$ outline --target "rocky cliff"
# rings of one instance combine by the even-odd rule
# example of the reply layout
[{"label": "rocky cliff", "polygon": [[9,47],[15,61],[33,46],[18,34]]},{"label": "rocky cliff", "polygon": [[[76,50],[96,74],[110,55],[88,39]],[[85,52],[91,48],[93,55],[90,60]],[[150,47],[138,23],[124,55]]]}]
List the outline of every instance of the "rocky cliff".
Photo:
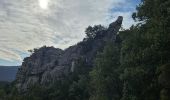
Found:
[{"label": "rocky cliff", "polygon": [[122,23],[123,17],[119,16],[117,20],[109,25],[110,26],[106,29],[99,31],[94,38],[89,39],[85,39],[81,42],[80,42],[76,45],[70,47],[64,50],[58,49],[51,47],[43,47],[39,49],[34,50],[33,54],[29,57],[25,58],[23,63],[22,64],[21,68],[18,70],[16,78],[16,84],[17,88],[21,91],[26,91],[31,85],[38,84],[45,86],[47,86],[55,81],[63,78],[63,76],[67,76],[69,73],[74,71],[74,66],[76,61],[80,58],[84,60],[89,66],[92,66],[93,62],[94,59],[97,53],[101,51],[104,47],[106,42],[109,41],[115,42],[117,38],[117,32],[118,32],[120,28]]}]

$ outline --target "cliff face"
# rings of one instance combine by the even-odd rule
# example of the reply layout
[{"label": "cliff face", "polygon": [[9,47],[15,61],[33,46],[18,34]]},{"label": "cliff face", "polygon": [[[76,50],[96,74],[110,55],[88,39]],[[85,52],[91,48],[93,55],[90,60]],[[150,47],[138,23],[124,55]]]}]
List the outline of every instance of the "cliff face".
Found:
[{"label": "cliff face", "polygon": [[37,50],[35,50],[33,54],[29,57],[25,58],[23,63],[20,69],[18,70],[16,78],[16,84],[17,88],[21,91],[26,91],[31,85],[38,84],[45,86],[49,85],[55,81],[63,78],[63,76],[67,76],[69,73],[74,71],[74,67],[76,60],[80,58],[84,60],[89,66],[93,64],[93,61],[97,53],[101,51],[105,45],[106,41],[110,41],[114,42],[116,41],[117,33],[118,32],[120,28],[122,23],[123,17],[120,16],[116,21],[110,24],[109,28],[98,32],[99,35],[97,35],[92,39],[85,39],[81,42],[76,45],[70,47],[65,50],[58,49],[51,47],[43,47]]}]

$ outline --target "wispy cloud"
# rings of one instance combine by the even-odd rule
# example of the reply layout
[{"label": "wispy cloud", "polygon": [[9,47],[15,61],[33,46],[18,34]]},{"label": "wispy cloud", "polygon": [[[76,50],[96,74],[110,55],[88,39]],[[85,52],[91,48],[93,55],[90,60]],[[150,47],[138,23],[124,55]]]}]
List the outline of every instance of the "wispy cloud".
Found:
[{"label": "wispy cloud", "polygon": [[[131,13],[133,9],[134,11],[135,6],[131,4],[133,4],[132,0],[49,0],[49,5],[48,9],[44,9],[40,8],[39,4],[39,0],[0,0],[0,59],[8,60],[11,61],[15,60],[22,61],[22,55],[18,52],[27,52],[27,50],[42,46],[44,45],[53,46],[60,48],[65,48],[81,40],[84,36],[84,30],[88,25],[101,24],[107,25],[110,22],[114,20],[117,16],[122,15],[126,18],[123,24],[126,28],[130,26],[133,22],[131,18]],[[113,10],[117,8],[120,8],[120,10]],[[126,9],[131,9],[127,11],[123,11]]]}]

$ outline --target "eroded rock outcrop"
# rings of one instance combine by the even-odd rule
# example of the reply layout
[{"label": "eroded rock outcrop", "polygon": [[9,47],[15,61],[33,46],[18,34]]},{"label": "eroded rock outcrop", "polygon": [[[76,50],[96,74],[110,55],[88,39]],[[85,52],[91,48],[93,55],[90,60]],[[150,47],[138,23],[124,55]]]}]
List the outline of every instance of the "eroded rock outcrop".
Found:
[{"label": "eroded rock outcrop", "polygon": [[74,69],[75,61],[80,58],[84,60],[89,66],[93,64],[93,61],[95,57],[98,52],[102,51],[105,45],[106,41],[110,41],[114,42],[116,41],[117,33],[119,30],[121,26],[123,18],[122,16],[119,16],[117,20],[109,25],[109,26],[110,27],[105,30],[100,31],[100,36],[97,36],[92,39],[89,39],[81,42],[76,45],[70,47],[65,50],[58,49],[51,47],[43,47],[37,50],[35,50],[33,54],[29,57],[25,58],[23,63],[22,64],[21,68],[19,68],[16,79],[16,84],[17,88],[21,91],[27,91],[27,90],[31,85],[38,84],[45,86],[47,86],[54,82],[63,78],[63,76],[67,76],[69,73],[74,71]]}]

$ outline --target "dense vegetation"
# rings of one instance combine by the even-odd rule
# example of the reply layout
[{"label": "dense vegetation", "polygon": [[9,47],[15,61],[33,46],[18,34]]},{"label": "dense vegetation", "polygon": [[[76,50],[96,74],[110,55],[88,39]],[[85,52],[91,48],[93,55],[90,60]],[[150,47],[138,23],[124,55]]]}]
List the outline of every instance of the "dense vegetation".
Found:
[{"label": "dense vegetation", "polygon": [[[89,67],[80,59],[78,64],[76,65],[74,73],[71,73],[70,76],[65,78],[64,80],[58,81],[52,86],[49,88],[44,88],[36,85],[31,88],[28,93],[19,94],[15,88],[11,86],[6,86],[0,89],[0,98],[3,100],[170,100],[170,32],[170,0],[142,0],[142,2],[137,8],[137,12],[132,15],[133,19],[139,23],[127,30],[125,30],[119,33],[119,37],[121,38],[121,41],[114,43],[108,42],[102,53],[98,54],[96,58],[95,63],[93,68]],[[94,27],[87,27],[86,33],[89,38],[93,38],[99,32],[93,31]],[[97,29],[97,31],[104,30],[102,26],[97,27],[102,29]]]}]

